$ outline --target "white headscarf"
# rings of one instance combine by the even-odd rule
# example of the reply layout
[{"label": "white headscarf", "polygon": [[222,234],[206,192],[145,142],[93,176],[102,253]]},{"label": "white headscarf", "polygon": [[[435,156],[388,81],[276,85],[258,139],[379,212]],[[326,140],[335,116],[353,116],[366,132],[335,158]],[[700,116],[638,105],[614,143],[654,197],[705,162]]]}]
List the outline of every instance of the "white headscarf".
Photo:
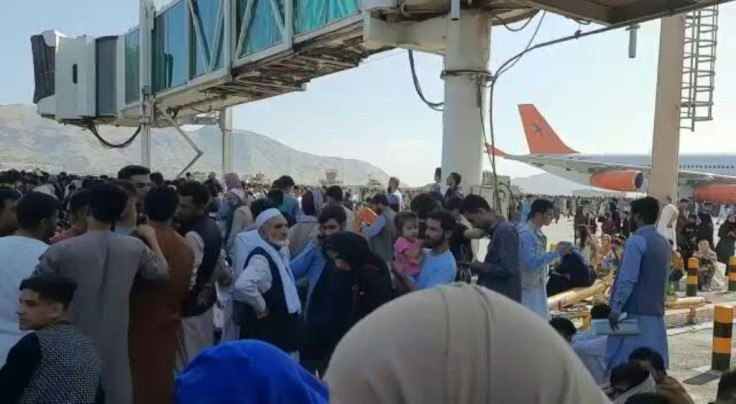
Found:
[{"label": "white headscarf", "polygon": [[337,346],[325,377],[331,392],[331,404],[503,404],[507,403],[532,404],[596,404],[609,402],[570,347],[551,327],[522,306],[490,290],[467,284],[456,284],[442,288],[414,292],[379,308],[352,328]]}]

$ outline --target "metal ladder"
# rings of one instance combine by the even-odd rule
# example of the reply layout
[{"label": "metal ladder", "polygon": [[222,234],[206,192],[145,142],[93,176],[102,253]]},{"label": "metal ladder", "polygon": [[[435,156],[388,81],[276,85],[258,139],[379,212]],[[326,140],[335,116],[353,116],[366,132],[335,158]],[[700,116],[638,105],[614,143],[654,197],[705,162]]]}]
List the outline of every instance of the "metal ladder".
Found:
[{"label": "metal ladder", "polygon": [[680,115],[682,128],[694,131],[696,122],[709,121],[713,119],[712,113],[715,76],[715,69],[719,10],[717,5],[690,12],[685,17],[685,45],[683,63],[683,78]]}]

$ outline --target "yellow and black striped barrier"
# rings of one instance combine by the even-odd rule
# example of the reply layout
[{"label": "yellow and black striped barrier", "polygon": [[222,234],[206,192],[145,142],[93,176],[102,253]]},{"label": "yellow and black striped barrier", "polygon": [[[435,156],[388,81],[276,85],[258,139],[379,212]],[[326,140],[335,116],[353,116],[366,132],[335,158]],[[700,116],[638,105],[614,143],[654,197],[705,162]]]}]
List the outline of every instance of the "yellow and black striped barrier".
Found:
[{"label": "yellow and black striped barrier", "polygon": [[687,277],[686,297],[693,297],[697,296],[698,286],[698,276],[699,260],[696,258],[691,258],[688,260]]},{"label": "yellow and black striped barrier", "polygon": [[719,305],[714,307],[714,320],[712,350],[712,370],[725,371],[730,370],[733,318],[733,307],[724,305]]},{"label": "yellow and black striped barrier", "polygon": [[728,270],[728,290],[731,291],[736,291],[736,257],[730,257],[729,261]]}]

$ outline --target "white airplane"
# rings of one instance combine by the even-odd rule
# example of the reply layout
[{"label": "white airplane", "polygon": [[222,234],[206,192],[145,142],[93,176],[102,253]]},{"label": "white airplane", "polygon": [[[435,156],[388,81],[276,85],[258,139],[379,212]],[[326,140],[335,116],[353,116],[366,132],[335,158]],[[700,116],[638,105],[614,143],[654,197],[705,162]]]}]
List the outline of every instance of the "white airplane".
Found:
[{"label": "white airplane", "polygon": [[[644,192],[651,169],[651,155],[617,154],[604,154],[600,155],[582,154],[570,148],[561,140],[533,104],[519,105],[520,114],[530,151],[529,155],[512,155],[495,148],[495,155],[509,160],[520,161],[580,184],[610,190],[629,192]],[[680,196],[692,196],[700,200],[736,205],[736,154],[724,154],[688,154],[680,155],[678,177]],[[491,146],[487,145],[488,154],[494,150]]]}]

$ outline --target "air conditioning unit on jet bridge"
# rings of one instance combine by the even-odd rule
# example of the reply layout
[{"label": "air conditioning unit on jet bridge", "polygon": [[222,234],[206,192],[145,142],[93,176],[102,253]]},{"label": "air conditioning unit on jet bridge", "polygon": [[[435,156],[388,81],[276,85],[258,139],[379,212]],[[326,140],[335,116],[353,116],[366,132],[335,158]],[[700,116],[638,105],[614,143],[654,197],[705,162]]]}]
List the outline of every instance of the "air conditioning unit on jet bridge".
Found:
[{"label": "air conditioning unit on jet bridge", "polygon": [[118,37],[106,37],[96,38],[89,36],[70,38],[56,31],[46,31],[42,34],[31,37],[34,65],[34,73],[36,86],[34,94],[34,102],[40,115],[62,122],[81,123],[87,119],[107,116],[114,117],[116,112],[116,93],[115,82]]}]

